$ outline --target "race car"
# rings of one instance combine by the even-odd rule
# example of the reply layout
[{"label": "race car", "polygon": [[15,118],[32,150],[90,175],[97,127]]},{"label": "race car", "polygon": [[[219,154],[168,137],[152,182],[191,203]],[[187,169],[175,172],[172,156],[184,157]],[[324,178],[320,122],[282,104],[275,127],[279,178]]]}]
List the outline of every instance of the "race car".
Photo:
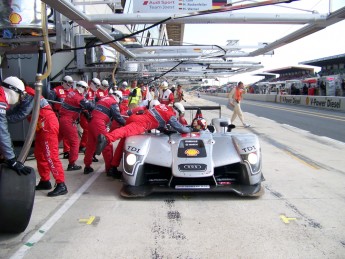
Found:
[{"label": "race car", "polygon": [[[144,197],[155,192],[233,192],[242,196],[261,196],[264,192],[261,183],[264,179],[262,172],[262,155],[258,137],[254,134],[248,133],[234,133],[230,131],[234,126],[229,124],[229,118],[212,118],[212,123],[203,130],[197,132],[182,134],[172,131],[154,132],[128,137],[125,143],[122,162],[122,170],[123,186],[121,190],[121,197]],[[185,110],[208,110],[221,109],[220,106],[205,106],[201,107],[187,106]]]}]

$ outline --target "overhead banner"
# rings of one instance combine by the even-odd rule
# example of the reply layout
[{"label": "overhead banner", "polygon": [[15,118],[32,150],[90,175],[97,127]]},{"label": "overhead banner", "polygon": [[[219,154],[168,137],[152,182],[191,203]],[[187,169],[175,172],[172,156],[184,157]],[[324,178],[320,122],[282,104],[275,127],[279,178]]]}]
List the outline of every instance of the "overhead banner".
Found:
[{"label": "overhead banner", "polygon": [[219,8],[224,5],[228,3],[232,2],[232,0],[150,0],[152,1],[144,0],[138,0],[133,2],[133,12],[136,13],[186,13],[206,10]]}]

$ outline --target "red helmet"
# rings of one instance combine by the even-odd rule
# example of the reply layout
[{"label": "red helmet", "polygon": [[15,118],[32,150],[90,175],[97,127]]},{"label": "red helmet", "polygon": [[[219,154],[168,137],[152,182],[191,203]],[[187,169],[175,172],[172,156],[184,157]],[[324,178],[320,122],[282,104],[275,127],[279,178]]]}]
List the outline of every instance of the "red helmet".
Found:
[{"label": "red helmet", "polygon": [[205,119],[201,117],[196,117],[198,118],[194,118],[192,122],[192,128],[194,128],[200,130],[206,130],[207,128],[207,123]]}]

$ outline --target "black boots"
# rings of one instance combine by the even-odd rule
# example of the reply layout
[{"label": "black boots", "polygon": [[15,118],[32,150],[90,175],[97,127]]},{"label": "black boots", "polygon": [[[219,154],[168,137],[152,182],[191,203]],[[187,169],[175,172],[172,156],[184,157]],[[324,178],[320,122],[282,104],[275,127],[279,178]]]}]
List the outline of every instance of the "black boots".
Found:
[{"label": "black boots", "polygon": [[58,183],[53,191],[49,192],[47,196],[52,197],[53,197],[66,194],[68,193],[67,187],[66,187],[65,183]]},{"label": "black boots", "polygon": [[86,147],[84,147],[80,146],[79,149],[79,153],[85,153],[86,149]]},{"label": "black boots", "polygon": [[35,190],[50,190],[52,187],[51,183],[49,182],[51,181],[44,181],[40,180],[40,181],[36,187],[35,186]]},{"label": "black boots", "polygon": [[72,171],[79,170],[83,167],[75,164],[69,164],[67,168],[67,171]]},{"label": "black boots", "polygon": [[99,162],[98,158],[97,160],[95,153],[92,159],[92,162]]},{"label": "black boots", "polygon": [[64,152],[63,155],[63,159],[68,159],[69,157],[69,152]]},{"label": "black boots", "polygon": [[108,144],[106,138],[103,134],[99,134],[101,135],[98,135],[97,141],[96,150],[95,154],[98,155],[100,155],[103,150],[107,145]]},{"label": "black boots", "polygon": [[122,173],[116,169],[118,168],[116,167],[112,167],[106,172],[108,173],[106,173],[108,177],[112,177],[116,179],[121,179],[122,175]]},{"label": "black boots", "polygon": [[84,170],[84,174],[89,174],[95,171],[94,170],[92,167],[85,167]]}]

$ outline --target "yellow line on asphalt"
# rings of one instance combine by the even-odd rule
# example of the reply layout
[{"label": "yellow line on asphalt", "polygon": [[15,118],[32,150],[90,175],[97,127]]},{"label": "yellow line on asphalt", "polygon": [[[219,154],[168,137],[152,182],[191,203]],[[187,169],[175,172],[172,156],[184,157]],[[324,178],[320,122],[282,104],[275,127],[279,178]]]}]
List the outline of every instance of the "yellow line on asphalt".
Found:
[{"label": "yellow line on asphalt", "polygon": [[95,216],[91,216],[90,218],[86,219],[80,219],[79,222],[84,222],[89,225],[93,223],[92,222],[95,220]]},{"label": "yellow line on asphalt", "polygon": [[285,215],[280,215],[280,219],[286,224],[289,224],[291,222],[289,221],[296,220],[298,219],[296,218],[286,217]]},{"label": "yellow line on asphalt", "polygon": [[288,155],[296,160],[297,160],[302,163],[312,168],[313,169],[318,170],[321,168],[317,166],[309,163],[303,160],[289,151],[285,150],[284,150]]}]

